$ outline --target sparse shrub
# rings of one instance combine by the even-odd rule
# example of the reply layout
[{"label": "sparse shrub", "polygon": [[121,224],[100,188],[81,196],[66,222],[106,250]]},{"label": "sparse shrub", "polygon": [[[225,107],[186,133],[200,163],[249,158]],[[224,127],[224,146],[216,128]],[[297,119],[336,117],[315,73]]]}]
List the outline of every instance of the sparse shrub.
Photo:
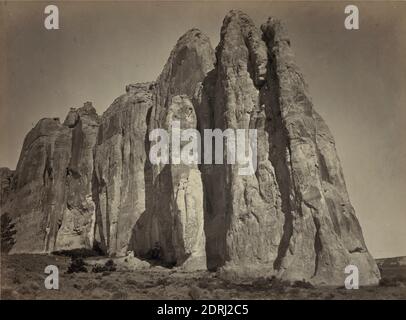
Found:
[{"label": "sparse shrub", "polygon": [[116,265],[113,260],[109,259],[104,265],[97,264],[92,268],[92,272],[97,273],[103,273],[103,276],[108,275],[112,272],[116,271]]},{"label": "sparse shrub", "polygon": [[161,260],[162,258],[162,249],[159,243],[160,242],[156,242],[153,248],[148,251],[146,255],[146,258],[152,260]]},{"label": "sparse shrub", "polygon": [[156,283],[157,286],[166,286],[168,284],[168,280],[165,278],[159,278]]},{"label": "sparse shrub", "polygon": [[1,222],[0,220],[1,226],[1,252],[8,253],[11,249],[15,243],[15,241],[14,237],[16,233],[15,226],[15,224],[13,223],[11,218],[10,218],[8,213],[5,213],[1,215]]},{"label": "sparse shrub", "polygon": [[286,280],[283,280],[274,276],[272,276],[271,281],[271,289],[274,290],[279,293],[283,293],[287,290],[285,289],[290,286],[290,282]]},{"label": "sparse shrub", "polygon": [[94,273],[101,273],[105,271],[105,266],[103,265],[97,264],[93,266],[92,271]]},{"label": "sparse shrub", "polygon": [[68,274],[75,273],[83,272],[87,272],[87,269],[84,262],[82,258],[72,258],[71,261],[71,263],[68,268],[67,272]]},{"label": "sparse shrub", "polygon": [[299,288],[310,289],[314,289],[314,287],[311,283],[307,282],[304,278],[301,282],[300,280],[294,282],[292,286],[292,287]]},{"label": "sparse shrub", "polygon": [[273,281],[275,281],[274,278],[274,277],[270,279],[268,278],[261,277],[256,279],[252,282],[252,287],[256,290],[268,290],[270,287]]},{"label": "sparse shrub", "polygon": [[57,255],[70,257],[71,259],[92,257],[101,256],[103,253],[97,249],[96,249],[77,248],[79,249],[66,250],[62,250],[53,252],[53,254]]},{"label": "sparse shrub", "polygon": [[109,270],[106,271],[112,271],[110,272],[116,271],[116,265],[113,260],[109,259],[111,260],[109,260],[105,263],[105,267]]}]

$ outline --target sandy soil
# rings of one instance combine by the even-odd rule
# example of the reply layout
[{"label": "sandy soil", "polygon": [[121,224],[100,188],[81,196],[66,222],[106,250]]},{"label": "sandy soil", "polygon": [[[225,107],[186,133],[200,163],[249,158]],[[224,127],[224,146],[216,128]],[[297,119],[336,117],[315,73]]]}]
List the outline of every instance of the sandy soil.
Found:
[{"label": "sandy soil", "polygon": [[[245,283],[236,284],[219,279],[215,273],[205,272],[192,272],[186,273],[178,270],[159,267],[152,267],[147,270],[130,271],[120,270],[111,272],[93,273],[90,266],[87,273],[66,273],[71,261],[70,257],[51,255],[16,255],[6,256],[2,255],[1,260],[1,299],[406,299],[406,267],[390,267],[382,270],[384,280],[380,286],[359,288],[359,290],[347,290],[343,288],[300,288],[285,284],[276,285],[265,279],[259,279]],[[44,267],[51,264],[59,267],[60,285],[59,290],[45,290],[44,282],[45,276]]]}]

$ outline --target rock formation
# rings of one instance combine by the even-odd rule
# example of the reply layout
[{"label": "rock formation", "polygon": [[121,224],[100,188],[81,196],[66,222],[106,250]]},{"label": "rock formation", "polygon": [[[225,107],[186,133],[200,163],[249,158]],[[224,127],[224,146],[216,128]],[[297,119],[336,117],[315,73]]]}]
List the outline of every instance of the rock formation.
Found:
[{"label": "rock formation", "polygon": [[82,108],[71,110],[63,124],[57,119],[42,119],[26,136],[16,170],[12,173],[3,169],[2,176],[7,175],[7,183],[2,183],[2,202],[1,213],[8,213],[14,220],[17,232],[15,245],[10,253],[17,253],[24,252],[35,253],[77,248],[92,248],[94,229],[92,225],[95,216],[91,195],[91,183],[93,168],[93,158],[94,138],[98,128],[98,117],[95,110],[90,103],[86,103]]},{"label": "rock formation", "polygon": [[59,224],[59,230],[57,234],[56,245],[56,249],[60,250],[76,248],[92,248],[94,239],[95,213],[95,205],[92,196],[93,162],[94,164],[93,153],[99,127],[99,118],[91,103],[87,102],[83,107],[76,110],[71,110],[63,124],[71,129],[71,143],[70,158],[68,166],[66,170],[65,185],[65,198],[66,206],[64,215]]},{"label": "rock formation", "polygon": [[[149,178],[150,192],[147,192],[147,209],[143,217],[136,226],[134,248],[139,254],[144,255],[157,243],[162,251],[162,258],[167,264],[182,265],[189,269],[206,268],[205,242],[204,227],[203,188],[199,170],[197,165],[170,164],[150,166],[146,168]],[[191,99],[208,72],[213,68],[214,60],[214,52],[208,38],[197,29],[191,29],[179,39],[155,84],[155,99],[148,122],[150,131],[156,128],[163,128],[169,131],[172,121],[179,121],[181,129],[195,129],[197,125],[197,119]]]},{"label": "rock formation", "polygon": [[145,146],[147,131],[147,125],[146,121],[148,113],[152,105],[152,90],[153,86],[150,82],[141,84],[126,86],[126,93],[115,100],[102,116],[95,148],[95,155],[93,189],[93,198],[96,204],[96,225],[95,236],[96,242],[101,249],[110,255],[124,255],[132,238],[132,231],[135,224],[145,210],[146,206],[146,197],[151,190],[147,190],[144,173],[147,157]]},{"label": "rock formation", "polygon": [[[361,229],[350,202],[332,135],[324,121],[315,111],[302,75],[297,67],[287,34],[280,22],[271,18],[258,29],[246,14],[232,10],[224,19],[219,44],[214,52],[207,37],[197,29],[190,30],[178,40],[161,74],[155,82],[128,85],[125,92],[99,117],[90,103],[70,111],[63,125],[56,119],[43,119],[27,134],[16,170],[0,169],[0,196],[1,214],[7,213],[16,225],[15,243],[10,253],[26,252],[31,253],[96,247],[111,256],[123,256],[132,250],[138,258],[159,260],[163,265],[180,267],[190,270],[202,269],[219,270],[224,277],[250,277],[274,275],[291,281],[304,279],[317,284],[342,285],[346,276],[343,269],[350,264],[358,266],[361,284],[377,284],[379,271],[364,242]],[[150,134],[155,128],[167,129],[171,135],[171,125],[176,119],[182,129],[248,129],[257,129],[257,169],[253,175],[239,175],[240,164],[152,164],[148,156],[151,148]]]}]

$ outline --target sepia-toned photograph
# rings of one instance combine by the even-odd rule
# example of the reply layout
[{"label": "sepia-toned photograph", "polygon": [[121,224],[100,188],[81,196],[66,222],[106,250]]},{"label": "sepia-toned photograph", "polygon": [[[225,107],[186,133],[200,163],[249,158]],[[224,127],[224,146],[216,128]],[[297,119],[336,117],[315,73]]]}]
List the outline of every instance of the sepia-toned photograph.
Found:
[{"label": "sepia-toned photograph", "polygon": [[0,1],[0,144],[1,300],[165,300],[153,314],[192,317],[194,310],[186,306],[174,310],[168,300],[209,300],[214,307],[198,309],[201,315],[247,315],[254,307],[242,302],[234,306],[231,313],[215,300],[406,300],[406,1],[7,1]]}]

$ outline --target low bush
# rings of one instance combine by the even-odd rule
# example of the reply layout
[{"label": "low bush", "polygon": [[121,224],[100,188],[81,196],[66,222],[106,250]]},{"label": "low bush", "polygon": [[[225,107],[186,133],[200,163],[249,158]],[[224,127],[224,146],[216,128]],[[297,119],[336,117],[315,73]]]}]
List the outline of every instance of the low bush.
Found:
[{"label": "low bush", "polygon": [[15,236],[16,232],[15,227],[15,223],[13,223],[11,218],[8,213],[5,213],[1,215],[1,220],[0,224],[1,228],[1,252],[8,253],[11,249],[15,243]]},{"label": "low bush", "polygon": [[52,253],[56,255],[70,257],[71,259],[93,257],[101,256],[102,254],[101,252],[94,249],[78,248],[79,249],[65,250],[55,251]]},{"label": "low bush", "polygon": [[272,276],[271,281],[271,289],[276,291],[280,293],[283,293],[286,289],[288,287],[291,285],[289,281],[280,279],[281,278],[277,278],[274,276]]},{"label": "low bush", "polygon": [[71,261],[71,263],[68,268],[67,272],[68,274],[75,273],[83,272],[87,272],[87,269],[85,263],[82,258],[72,258]]},{"label": "low bush", "polygon": [[116,271],[116,265],[113,260],[110,259],[103,265],[96,264],[92,269],[92,272],[96,273],[100,273],[107,274],[110,272],[112,272]]},{"label": "low bush", "polygon": [[304,278],[301,282],[300,280],[294,282],[292,286],[292,287],[296,288],[313,289],[314,289],[314,287],[311,283],[307,282]]},{"label": "low bush", "polygon": [[163,251],[161,246],[160,246],[159,242],[157,242],[153,245],[155,246],[149,250],[146,255],[145,258],[149,260],[162,260]]}]

